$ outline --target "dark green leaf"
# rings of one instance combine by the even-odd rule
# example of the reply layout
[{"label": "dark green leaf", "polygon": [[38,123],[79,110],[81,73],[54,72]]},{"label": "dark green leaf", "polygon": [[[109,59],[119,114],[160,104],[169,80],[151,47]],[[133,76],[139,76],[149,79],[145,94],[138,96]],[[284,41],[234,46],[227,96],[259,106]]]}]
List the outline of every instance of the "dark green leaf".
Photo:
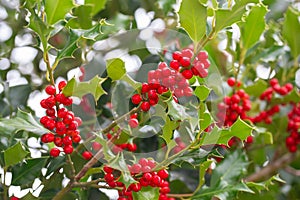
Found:
[{"label": "dark green leaf", "polygon": [[80,38],[80,36],[76,34],[73,30],[70,29],[70,33],[68,42],[63,49],[59,51],[57,56],[56,61],[60,61],[62,59],[70,57],[74,57],[73,56],[74,51],[78,48],[77,43]]},{"label": "dark green leaf", "polygon": [[197,0],[183,0],[181,4],[180,9],[178,13],[181,27],[185,29],[191,38],[195,43],[199,42],[206,33],[206,25],[207,11],[206,7]]},{"label": "dark green leaf", "polygon": [[117,58],[113,59],[107,60],[107,64],[106,62],[108,77],[110,77],[113,81],[117,80],[119,80],[126,74],[125,63],[121,59]]},{"label": "dark green leaf", "polygon": [[85,0],[85,4],[90,5],[92,5],[92,9],[93,7],[91,14],[94,15],[96,14],[103,9],[104,9],[105,5],[107,0]]},{"label": "dark green leaf", "polygon": [[174,120],[182,120],[190,118],[190,117],[186,111],[185,107],[177,103],[173,100],[167,102],[168,108],[168,115],[174,118]]},{"label": "dark green leaf", "polygon": [[23,197],[22,196],[22,200],[39,200],[40,198],[33,196],[34,195],[30,192],[28,193],[26,193],[28,194]]},{"label": "dark green leaf", "polygon": [[4,156],[5,166],[9,166],[14,165],[22,161],[29,153],[27,150],[26,152],[23,146],[19,141],[18,143],[4,151]]},{"label": "dark green leaf", "polygon": [[200,130],[202,130],[202,131],[206,129],[210,124],[211,126],[212,121],[212,117],[207,107],[207,105],[202,102],[200,102],[199,109],[199,120]]},{"label": "dark green leaf", "polygon": [[12,172],[12,185],[27,185],[33,183],[33,182],[41,173],[41,169],[45,166],[47,159],[48,158],[37,158],[33,159],[28,159],[23,162],[20,166],[18,165],[13,167]]},{"label": "dark green leaf", "polygon": [[300,53],[300,40],[299,36],[300,28],[299,16],[300,16],[299,12],[291,7],[289,7],[286,13],[284,22],[283,23],[283,27],[282,34],[287,43],[291,50],[292,56],[293,54],[294,59],[296,59]]},{"label": "dark green leaf", "polygon": [[245,18],[245,22],[241,23],[241,36],[243,48],[248,49],[258,41],[261,35],[265,29],[265,16],[267,12],[267,7],[261,4],[257,4],[251,8],[249,15]]},{"label": "dark green leaf", "polygon": [[263,182],[248,182],[246,183],[248,187],[255,189],[259,192],[263,190],[269,190],[269,187],[274,184],[274,180],[275,181],[282,183],[285,183],[285,181],[280,178],[278,174],[271,177],[271,178]]},{"label": "dark green leaf", "polygon": [[199,169],[199,186],[202,186],[205,182],[205,177],[204,177],[208,168],[210,167],[212,162],[213,162],[212,160],[208,160],[200,164]]},{"label": "dark green leaf", "polygon": [[105,78],[100,78],[99,76],[95,76],[94,78],[89,81],[83,82],[77,82],[74,77],[69,81],[68,82],[66,86],[64,87],[63,92],[66,96],[75,96],[81,98],[85,95],[88,94],[92,94],[96,102],[102,95],[106,94],[106,93],[102,87],[101,85],[105,80]]},{"label": "dark green leaf", "polygon": [[133,199],[136,200],[152,200],[159,199],[159,190],[160,189],[151,187],[147,186],[149,187],[143,187],[139,192],[135,192],[131,193],[133,194]]},{"label": "dark green leaf", "polygon": [[71,18],[68,22],[66,26],[69,26],[70,28],[77,29],[88,29],[92,27],[91,10],[92,12],[93,7],[90,5],[81,5],[77,7],[75,7],[73,12],[74,18]]},{"label": "dark green leaf", "polygon": [[65,157],[61,156],[57,157],[52,159],[51,160],[47,166],[47,170],[46,175],[47,176],[54,172],[62,167],[66,164]]},{"label": "dark green leaf", "polygon": [[26,105],[27,103],[28,98],[31,91],[31,89],[30,85],[18,85],[20,86],[16,86],[9,88],[9,98],[10,102],[14,109],[22,105]]},{"label": "dark green leaf", "polygon": [[63,20],[66,14],[71,10],[74,5],[73,4],[73,0],[49,0],[45,1],[45,10],[47,17],[47,23],[51,25],[55,23],[60,20]]},{"label": "dark green leaf", "polygon": [[18,130],[23,130],[40,135],[41,135],[49,131],[49,130],[46,129],[37,122],[30,113],[25,112],[21,110],[18,110],[17,116],[15,118],[7,119],[5,118],[1,119],[0,123],[0,127],[3,127],[5,130],[8,126],[11,130],[15,130],[15,132],[20,131]]}]

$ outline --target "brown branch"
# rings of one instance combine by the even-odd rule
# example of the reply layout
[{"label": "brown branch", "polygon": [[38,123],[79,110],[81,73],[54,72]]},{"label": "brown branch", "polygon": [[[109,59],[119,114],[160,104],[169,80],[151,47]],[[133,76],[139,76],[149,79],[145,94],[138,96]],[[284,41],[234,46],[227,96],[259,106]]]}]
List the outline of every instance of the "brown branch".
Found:
[{"label": "brown branch", "polygon": [[247,182],[253,182],[262,181],[267,179],[276,174],[279,170],[284,168],[289,164],[298,158],[300,154],[297,155],[296,153],[287,153],[276,160],[270,163],[258,171],[252,174],[244,179]]},{"label": "brown branch", "polygon": [[287,166],[287,168],[286,166],[284,170],[289,173],[295,176],[300,176],[300,170],[298,170],[290,166]]}]

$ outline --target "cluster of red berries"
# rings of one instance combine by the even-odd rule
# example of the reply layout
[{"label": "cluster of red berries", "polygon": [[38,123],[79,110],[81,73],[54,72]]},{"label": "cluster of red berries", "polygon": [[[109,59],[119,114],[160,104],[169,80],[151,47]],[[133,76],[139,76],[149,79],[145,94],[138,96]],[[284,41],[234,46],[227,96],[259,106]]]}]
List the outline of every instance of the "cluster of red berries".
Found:
[{"label": "cluster of red berries", "polygon": [[79,117],[75,117],[73,112],[66,109],[65,106],[70,106],[72,103],[72,97],[67,97],[62,93],[62,89],[66,86],[66,81],[61,81],[58,85],[58,93],[54,85],[49,85],[44,89],[49,96],[45,99],[41,100],[40,104],[42,108],[46,109],[46,115],[40,119],[40,123],[46,128],[52,132],[43,134],[40,140],[44,143],[48,143],[53,142],[57,146],[50,150],[50,155],[54,157],[58,157],[61,151],[59,147],[63,148],[63,152],[70,155],[73,151],[73,143],[79,143],[81,140],[80,133],[77,128],[81,125],[82,121]]},{"label": "cluster of red berries", "polygon": [[127,188],[123,182],[118,181],[120,176],[120,172],[119,171],[105,165],[103,169],[105,173],[104,178],[108,185],[113,188],[119,187],[123,189],[118,191],[119,195],[118,200],[133,200],[132,192],[138,192],[144,187],[158,187],[160,193],[159,200],[173,200],[173,198],[168,198],[167,195],[170,192],[169,183],[166,179],[168,178],[169,174],[167,170],[163,169],[156,172],[153,171],[156,165],[155,161],[151,159],[141,158],[138,163],[132,165],[128,165],[128,168],[133,178],[138,182],[130,184]]},{"label": "cluster of red berries", "polygon": [[288,113],[288,125],[287,129],[290,134],[286,139],[286,145],[289,151],[292,152],[296,152],[297,150],[297,145],[299,145],[300,143],[300,135],[298,129],[299,131],[300,125],[300,105],[299,103],[293,105],[293,109]]},{"label": "cluster of red berries", "polygon": [[[239,89],[234,92],[231,96],[228,96],[224,97],[223,102],[222,102],[218,104],[218,108],[219,112],[218,111],[217,116],[220,121],[220,124],[224,119],[224,121],[223,125],[229,127],[239,118],[237,117],[241,117],[241,119],[246,119],[247,117],[246,112],[250,110],[251,108],[251,102],[249,96],[243,89]],[[234,79],[234,84],[231,80],[233,79],[228,79],[228,85],[232,87],[235,86],[235,81]]]},{"label": "cluster of red berries", "polygon": [[265,90],[260,96],[261,101],[262,100],[271,101],[272,97],[273,97],[274,93],[276,93],[280,95],[284,96],[291,92],[293,89],[293,85],[291,83],[287,83],[283,86],[280,86],[278,79],[274,78],[269,81],[270,85],[270,87]]},{"label": "cluster of red berries", "polygon": [[264,122],[264,123],[268,124],[272,123],[272,116],[279,112],[280,110],[280,109],[279,105],[275,105],[273,106],[269,109],[265,111],[261,111],[257,116],[253,117],[249,117],[248,119],[254,123]]}]

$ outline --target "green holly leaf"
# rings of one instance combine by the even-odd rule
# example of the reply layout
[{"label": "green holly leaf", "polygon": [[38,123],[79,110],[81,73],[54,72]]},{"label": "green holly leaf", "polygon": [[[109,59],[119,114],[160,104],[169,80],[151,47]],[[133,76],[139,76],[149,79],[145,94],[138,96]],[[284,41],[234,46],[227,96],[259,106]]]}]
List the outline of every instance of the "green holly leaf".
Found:
[{"label": "green holly leaf", "polygon": [[155,188],[148,186],[149,187],[144,187],[138,192],[134,192],[132,193],[133,197],[134,200],[150,200],[159,199],[159,188]]},{"label": "green holly leaf", "polygon": [[268,84],[264,81],[261,79],[258,80],[251,85],[247,86],[249,87],[244,88],[245,92],[250,95],[252,96],[259,97],[262,93],[264,91],[268,88]]},{"label": "green holly leaf", "polygon": [[215,12],[215,30],[217,33],[224,28],[228,27],[229,26],[242,20],[242,18],[246,11],[246,5],[249,3],[258,3],[258,0],[240,0],[236,2],[236,4],[231,8],[233,9],[217,9]]},{"label": "green holly leaf", "polygon": [[199,120],[200,130],[202,131],[206,129],[212,122],[212,118],[213,119],[208,109],[206,104],[202,102],[200,102],[198,116],[199,114]]},{"label": "green holly leaf", "polygon": [[97,75],[92,79],[90,81],[82,82],[77,82],[74,77],[70,80],[64,88],[62,92],[67,96],[75,96],[81,98],[85,95],[90,93],[91,94],[93,95],[96,102],[102,95],[106,94],[106,93],[102,87],[101,85],[105,80],[105,78],[102,78]]},{"label": "green holly leaf", "polygon": [[21,110],[18,110],[16,117],[8,119],[6,118],[2,118],[0,121],[0,127],[1,127],[4,129],[10,128],[8,129],[15,132],[22,130],[41,135],[49,131],[50,130],[46,129],[42,126],[33,118],[32,114]]},{"label": "green holly leaf", "polygon": [[9,166],[14,165],[22,161],[29,153],[29,152],[24,149],[23,145],[19,142],[4,151],[4,156],[5,166]]},{"label": "green holly leaf", "polygon": [[241,29],[241,33],[242,45],[244,49],[248,49],[258,41],[261,35],[265,29],[266,24],[265,21],[265,16],[268,10],[267,7],[262,4],[257,4],[251,8],[249,15],[245,17],[245,22],[241,23],[240,25]]},{"label": "green holly leaf", "polygon": [[167,114],[173,118],[175,119],[173,120],[182,120],[190,118],[191,116],[190,117],[186,111],[185,107],[177,103],[172,99],[171,101],[167,101],[168,108],[168,112]]},{"label": "green holly leaf", "polygon": [[65,58],[68,58],[73,57],[73,54],[76,49],[78,49],[78,45],[77,44],[81,36],[75,33],[76,32],[70,29],[69,39],[68,42],[62,50],[58,51],[57,57],[56,58],[56,62],[57,62]]},{"label": "green holly leaf", "polygon": [[291,50],[292,56],[293,54],[294,59],[296,59],[300,53],[300,37],[299,39],[300,25],[299,18],[300,14],[297,10],[291,7],[289,7],[285,15],[285,20],[284,18],[282,33],[283,37],[287,43]]},{"label": "green holly leaf", "polygon": [[125,64],[122,60],[118,58],[114,58],[114,59],[107,60],[106,67],[107,65],[107,71],[108,77],[110,77],[113,81],[118,80],[120,80],[126,73]]},{"label": "green holly leaf", "polygon": [[48,158],[42,157],[43,158],[39,158],[29,159],[25,160],[22,164],[14,166],[12,170],[12,185],[23,185],[23,186],[31,184],[41,173],[41,170],[45,165]]},{"label": "green holly leaf", "polygon": [[248,187],[253,188],[251,189],[255,189],[259,192],[261,192],[263,190],[269,190],[269,187],[273,185],[274,185],[274,181],[281,183],[285,183],[285,181],[280,178],[278,174],[273,176],[272,177],[265,181],[261,182],[248,182],[246,183]]},{"label": "green holly leaf", "polygon": [[178,122],[170,120],[170,118],[168,117],[166,117],[166,121],[164,127],[163,126],[163,131],[162,138],[165,140],[166,144],[169,144],[173,137],[173,132],[178,126]]},{"label": "green holly leaf", "polygon": [[91,12],[92,16],[96,14],[100,11],[104,9],[105,7],[105,3],[106,5],[107,0],[85,0],[85,4],[87,5],[91,5],[92,7],[93,8]]},{"label": "green holly leaf", "polygon": [[245,140],[248,136],[250,136],[253,129],[253,128],[244,121],[239,118],[236,121],[230,128],[226,129],[221,129],[217,127],[214,127],[212,131],[209,133],[204,133],[203,137],[201,139],[200,144],[203,145],[218,144],[222,144],[227,145],[228,140],[234,136],[240,138],[241,140]]},{"label": "green holly leaf", "polygon": [[181,27],[184,28],[189,35],[192,40],[196,43],[198,42],[205,36],[206,32],[206,25],[207,11],[206,7],[197,0],[183,0],[181,4],[180,9],[178,13],[179,15],[179,19]]},{"label": "green holly leaf", "polygon": [[47,23],[51,25],[59,21],[64,19],[66,14],[74,7],[73,0],[48,0],[46,1],[45,2],[45,10],[47,17]]},{"label": "green holly leaf", "polygon": [[67,26],[74,29],[90,29],[92,26],[92,19],[91,12],[93,8],[92,5],[81,5],[75,8],[74,9],[73,14],[73,18],[71,18],[68,22],[66,26]]},{"label": "green holly leaf", "polygon": [[201,86],[197,86],[194,92],[194,94],[198,97],[200,101],[205,101],[209,95],[211,91],[211,89],[204,85],[199,85]]},{"label": "green holly leaf", "polygon": [[200,164],[199,169],[199,183],[198,187],[201,187],[205,182],[205,175],[207,170],[211,165],[213,161],[212,160],[208,160]]}]

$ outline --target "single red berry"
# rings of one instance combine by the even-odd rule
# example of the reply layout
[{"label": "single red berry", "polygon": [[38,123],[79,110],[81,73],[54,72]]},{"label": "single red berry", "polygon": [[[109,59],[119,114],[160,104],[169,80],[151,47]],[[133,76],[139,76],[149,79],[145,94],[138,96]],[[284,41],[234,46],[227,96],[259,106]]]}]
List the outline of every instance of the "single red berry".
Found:
[{"label": "single red berry", "polygon": [[163,170],[158,171],[157,175],[162,179],[167,179],[169,175],[168,171],[165,169],[161,169]]},{"label": "single red berry", "polygon": [[253,135],[252,137],[251,135],[247,137],[246,142],[246,143],[250,144],[253,143]]},{"label": "single red berry", "polygon": [[64,145],[72,145],[72,140],[70,136],[66,136],[62,138],[62,141]]},{"label": "single red berry", "polygon": [[14,196],[13,196],[9,199],[12,200],[18,200],[20,199]]},{"label": "single red berry", "polygon": [[70,130],[76,130],[78,126],[78,125],[77,121],[73,120],[72,122],[71,120],[71,124],[70,122],[68,128]]},{"label": "single red berry", "polygon": [[99,151],[102,147],[102,145],[98,142],[93,142],[92,145],[93,150],[95,151]]},{"label": "single red berry", "polygon": [[170,192],[170,188],[168,187],[161,187],[160,192],[161,193],[166,194]]},{"label": "single red berry", "polygon": [[132,165],[132,172],[135,173],[140,173],[142,168],[143,167],[139,164],[136,164]]},{"label": "single red berry", "polygon": [[168,67],[167,63],[163,62],[160,62],[158,65],[158,69],[164,69]]},{"label": "single red berry", "polygon": [[114,181],[114,175],[111,173],[106,173],[108,174],[105,174],[104,178],[107,182],[111,182]]},{"label": "single red berry", "polygon": [[146,101],[144,101],[141,105],[141,109],[145,112],[149,111],[150,107],[150,103]]},{"label": "single red berry", "polygon": [[271,86],[273,87],[274,85],[278,84],[278,79],[274,78],[269,81]]},{"label": "single red berry", "polygon": [[288,147],[288,148],[291,153],[293,153],[297,151],[297,146],[295,145],[291,146]]},{"label": "single red berry", "polygon": [[147,93],[149,90],[149,85],[147,83],[143,83],[141,89],[141,93]]},{"label": "single red berry", "polygon": [[52,148],[50,151],[50,156],[55,157],[59,156],[60,152],[61,151],[57,148]]},{"label": "single red berry", "polygon": [[76,135],[72,136],[72,141],[75,143],[79,143],[81,140],[81,136],[79,135]]},{"label": "single red berry", "polygon": [[183,77],[187,79],[191,79],[193,76],[193,74],[191,70],[183,70],[185,71],[181,71],[183,72],[181,73]]},{"label": "single red berry", "polygon": [[198,59],[200,60],[204,60],[208,58],[208,53],[204,51],[200,51],[197,56]]},{"label": "single red berry", "polygon": [[151,173],[147,172],[143,174],[143,178],[147,181],[149,182],[152,181],[152,177]]},{"label": "single red berry", "polygon": [[155,186],[159,186],[161,181],[161,180],[160,176],[156,175],[155,174],[152,178],[152,182]]},{"label": "single red berry", "polygon": [[60,83],[59,81],[58,87],[60,91],[63,90],[63,89],[66,85],[67,84],[66,81],[61,81]]},{"label": "single red berry", "polygon": [[190,65],[190,58],[186,57],[182,57],[179,62],[180,62],[180,64],[184,67],[189,67]]},{"label": "single red berry", "polygon": [[182,51],[182,55],[183,57],[192,58],[194,54],[192,50],[190,49],[183,49]]},{"label": "single red berry", "polygon": [[130,119],[129,119],[128,123],[131,128],[135,128],[138,127],[139,123],[137,119],[136,118],[132,118]]},{"label": "single red berry", "polygon": [[136,151],[137,149],[137,145],[134,143],[128,143],[127,145],[127,149],[132,152]]},{"label": "single red berry", "polygon": [[55,95],[56,94],[56,90],[55,86],[51,85],[48,85],[45,89],[46,93],[50,95]]},{"label": "single red berry", "polygon": [[172,60],[170,63],[170,67],[175,70],[178,70],[180,66],[180,65],[179,61],[175,60]]},{"label": "single red berry", "polygon": [[174,60],[178,60],[179,61],[182,57],[182,53],[178,51],[174,51],[176,52],[173,52],[172,56]]},{"label": "single red berry", "polygon": [[66,145],[66,147],[65,145],[63,149],[66,154],[71,154],[73,151],[73,147],[70,145]]},{"label": "single red berry", "polygon": [[134,94],[131,99],[132,103],[136,105],[138,105],[142,100],[141,96],[138,94]]},{"label": "single red berry", "polygon": [[149,90],[148,94],[148,98],[151,99],[155,100],[156,98],[157,100],[158,96],[155,90]]},{"label": "single red berry", "polygon": [[92,157],[93,156],[91,152],[87,151],[84,151],[82,154],[83,158],[86,160],[90,160]]},{"label": "single red berry", "polygon": [[233,87],[235,84],[236,83],[235,78],[231,77],[227,80],[227,84],[231,87]]},{"label": "single red berry", "polygon": [[54,144],[59,147],[61,147],[63,144],[62,138],[58,137],[55,137],[54,140]]},{"label": "single red berry", "polygon": [[108,173],[106,174],[111,174],[113,172],[113,168],[112,168],[108,166],[104,166],[103,168],[104,172]]},{"label": "single red berry", "polygon": [[138,118],[138,113],[135,113],[131,115],[130,118],[133,119],[133,118],[136,119]]},{"label": "single red berry", "polygon": [[293,90],[293,85],[290,83],[286,83],[288,84],[284,84],[286,85],[284,86],[287,90],[289,92]]},{"label": "single red berry", "polygon": [[141,186],[140,183],[133,183],[132,186],[132,190],[135,192],[137,192],[141,190]]}]

